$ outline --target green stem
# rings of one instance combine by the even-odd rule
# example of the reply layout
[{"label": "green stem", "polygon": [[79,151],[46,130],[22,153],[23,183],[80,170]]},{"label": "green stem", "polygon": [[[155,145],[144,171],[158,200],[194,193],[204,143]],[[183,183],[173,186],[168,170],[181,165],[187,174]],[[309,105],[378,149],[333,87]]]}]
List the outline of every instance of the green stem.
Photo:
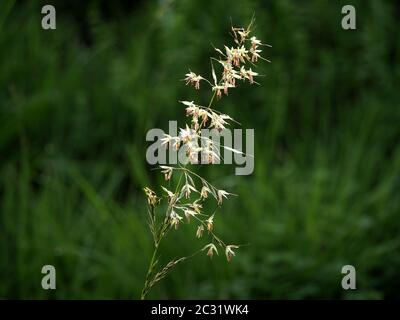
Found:
[{"label": "green stem", "polygon": [[145,300],[148,293],[149,293],[150,287],[150,278],[153,270],[156,257],[157,254],[160,241],[158,241],[155,245],[153,253],[149,266],[147,273],[145,282],[141,294],[141,300]]},{"label": "green stem", "polygon": [[210,109],[214,99],[216,95],[216,91],[214,91],[211,99],[207,108]]}]

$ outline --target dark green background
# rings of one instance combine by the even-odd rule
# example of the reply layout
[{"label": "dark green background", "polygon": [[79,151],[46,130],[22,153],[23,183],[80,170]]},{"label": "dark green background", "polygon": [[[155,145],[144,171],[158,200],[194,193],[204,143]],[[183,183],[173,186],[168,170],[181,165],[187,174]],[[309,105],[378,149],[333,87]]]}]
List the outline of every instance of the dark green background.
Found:
[{"label": "dark green background", "polygon": [[[180,81],[189,68],[209,77],[209,56],[213,54],[212,44],[219,47],[229,42],[230,17],[236,25],[247,25],[254,12],[256,19],[255,35],[274,47],[265,51],[272,63],[259,63],[258,72],[267,76],[259,79],[261,86],[242,86],[216,105],[242,123],[243,128],[255,128],[255,172],[250,176],[233,176],[233,167],[221,166],[206,169],[203,173],[215,184],[239,195],[226,202],[216,219],[216,231],[230,243],[248,243],[228,265],[222,254],[212,260],[202,254],[182,264],[153,290],[149,298],[291,298],[399,298],[400,278],[400,219],[400,107],[399,103],[400,51],[399,25],[400,11],[399,1],[232,1],[144,1],[136,3],[117,1],[18,1],[1,0],[0,5],[0,298],[138,298],[150,258],[152,242],[146,223],[146,202],[141,188],[147,185],[157,189],[163,178],[146,163],[146,131],[155,127],[167,130],[169,120],[184,120],[184,111],[178,100],[208,101],[210,92],[204,91],[200,94]],[[194,238],[195,226],[185,225],[166,239],[161,260],[191,253],[208,242]],[[47,32],[41,28],[41,6],[50,3],[55,4],[57,12],[57,30]],[[57,290],[48,292],[41,288],[41,267],[46,264],[55,265],[57,272]],[[357,291],[344,291],[341,287],[341,267],[348,263],[357,269]],[[355,5],[357,12],[357,30],[346,31],[341,28],[341,7],[346,4]]]}]

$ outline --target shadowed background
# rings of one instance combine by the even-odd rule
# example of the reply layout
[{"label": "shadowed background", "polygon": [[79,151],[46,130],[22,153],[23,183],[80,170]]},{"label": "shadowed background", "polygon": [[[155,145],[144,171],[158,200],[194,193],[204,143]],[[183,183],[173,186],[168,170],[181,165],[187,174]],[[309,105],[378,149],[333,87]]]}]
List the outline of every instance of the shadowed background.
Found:
[{"label": "shadowed background", "polygon": [[[239,121],[243,128],[255,128],[255,170],[251,176],[235,176],[232,166],[209,167],[203,172],[216,185],[239,195],[226,201],[216,219],[216,231],[229,243],[247,243],[229,265],[221,254],[213,259],[200,255],[180,265],[150,293],[150,298],[263,298],[399,298],[400,128],[399,84],[400,72],[399,4],[395,1],[209,1],[73,1],[4,1],[0,2],[0,298],[55,298],[59,299],[138,298],[152,251],[152,240],[146,224],[146,204],[142,186],[157,188],[164,179],[146,163],[146,132],[153,127],[168,129],[168,120],[184,121],[184,110],[177,100],[192,100],[205,104],[211,94],[204,89],[200,94],[180,81],[189,69],[210,77],[209,55],[214,55],[213,47],[232,43],[228,34],[232,19],[235,26],[246,26],[254,13],[256,19],[255,36],[274,47],[263,52],[273,63],[260,62],[256,71],[267,76],[258,79],[262,86],[242,86],[217,103],[217,107]],[[171,232],[163,245],[161,261],[191,253],[207,243],[206,239],[196,239],[194,225],[184,225],[176,232]],[[41,28],[41,6],[54,3],[57,11],[57,30],[47,32]],[[341,267],[348,263],[357,269],[357,291],[344,291],[341,287]],[[357,30],[346,31],[341,28],[341,7],[346,4],[355,5],[357,12]],[[57,272],[57,290],[44,291],[41,287],[41,267],[47,264],[55,265]]]}]

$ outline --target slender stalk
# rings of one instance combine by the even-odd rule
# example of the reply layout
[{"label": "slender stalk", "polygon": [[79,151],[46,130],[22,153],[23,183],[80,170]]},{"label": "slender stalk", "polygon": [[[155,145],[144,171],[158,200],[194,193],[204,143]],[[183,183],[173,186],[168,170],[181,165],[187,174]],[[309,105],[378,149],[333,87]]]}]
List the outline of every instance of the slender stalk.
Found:
[{"label": "slender stalk", "polygon": [[154,269],[155,261],[159,246],[160,241],[161,239],[155,244],[155,245],[153,253],[149,266],[146,276],[146,280],[145,281],[144,286],[141,293],[141,300],[145,300],[148,293],[150,289],[150,279],[152,272]]}]

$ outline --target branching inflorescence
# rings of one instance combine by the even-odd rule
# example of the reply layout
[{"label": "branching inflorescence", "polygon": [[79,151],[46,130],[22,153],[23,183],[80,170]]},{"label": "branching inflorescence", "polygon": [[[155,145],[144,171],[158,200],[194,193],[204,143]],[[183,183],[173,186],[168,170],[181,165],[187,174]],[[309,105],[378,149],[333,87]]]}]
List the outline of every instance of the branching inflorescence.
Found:
[{"label": "branching inflorescence", "polygon": [[[214,225],[214,218],[216,211],[222,204],[225,199],[233,194],[216,187],[200,175],[188,169],[186,165],[168,166],[163,165],[159,167],[166,181],[171,181],[172,175],[179,175],[179,179],[175,188],[161,186],[162,195],[158,196],[154,191],[147,187],[144,188],[148,203],[149,225],[154,240],[154,249],[140,299],[145,299],[151,288],[164,277],[179,263],[196,254],[204,251],[210,257],[218,253],[218,246],[224,250],[228,263],[235,255],[235,251],[240,245],[227,244],[215,234]],[[219,54],[219,58],[211,58],[211,68],[212,82],[190,70],[185,76],[186,85],[193,85],[196,90],[200,89],[202,82],[210,86],[212,95],[209,104],[205,106],[198,105],[191,101],[180,101],[185,107],[187,116],[191,118],[190,124],[181,129],[178,136],[175,137],[165,134],[161,144],[168,148],[173,148],[177,151],[183,149],[188,161],[192,164],[199,163],[199,155],[204,162],[212,164],[220,159],[219,147],[211,139],[201,136],[201,129],[206,128],[222,131],[230,121],[234,121],[231,117],[212,108],[215,98],[220,99],[223,94],[228,95],[228,91],[238,86],[239,82],[258,83],[254,80],[258,75],[249,65],[253,66],[261,59],[268,61],[260,56],[262,46],[267,46],[255,37],[251,35],[253,19],[247,28],[231,28],[233,38],[235,46],[229,47],[224,45],[224,50],[214,49]],[[156,271],[158,250],[162,240],[170,230],[176,230],[185,218],[189,224],[192,220],[197,224],[196,237],[201,238],[206,232],[210,239],[210,243],[190,256],[172,260],[165,266]],[[204,201],[208,198],[214,199],[217,205],[215,210],[210,215],[202,211]],[[159,218],[156,211],[162,201],[166,202],[166,213]],[[222,65],[222,73],[217,77],[213,63]],[[240,151],[227,147],[221,147],[231,151],[241,153]]]}]

